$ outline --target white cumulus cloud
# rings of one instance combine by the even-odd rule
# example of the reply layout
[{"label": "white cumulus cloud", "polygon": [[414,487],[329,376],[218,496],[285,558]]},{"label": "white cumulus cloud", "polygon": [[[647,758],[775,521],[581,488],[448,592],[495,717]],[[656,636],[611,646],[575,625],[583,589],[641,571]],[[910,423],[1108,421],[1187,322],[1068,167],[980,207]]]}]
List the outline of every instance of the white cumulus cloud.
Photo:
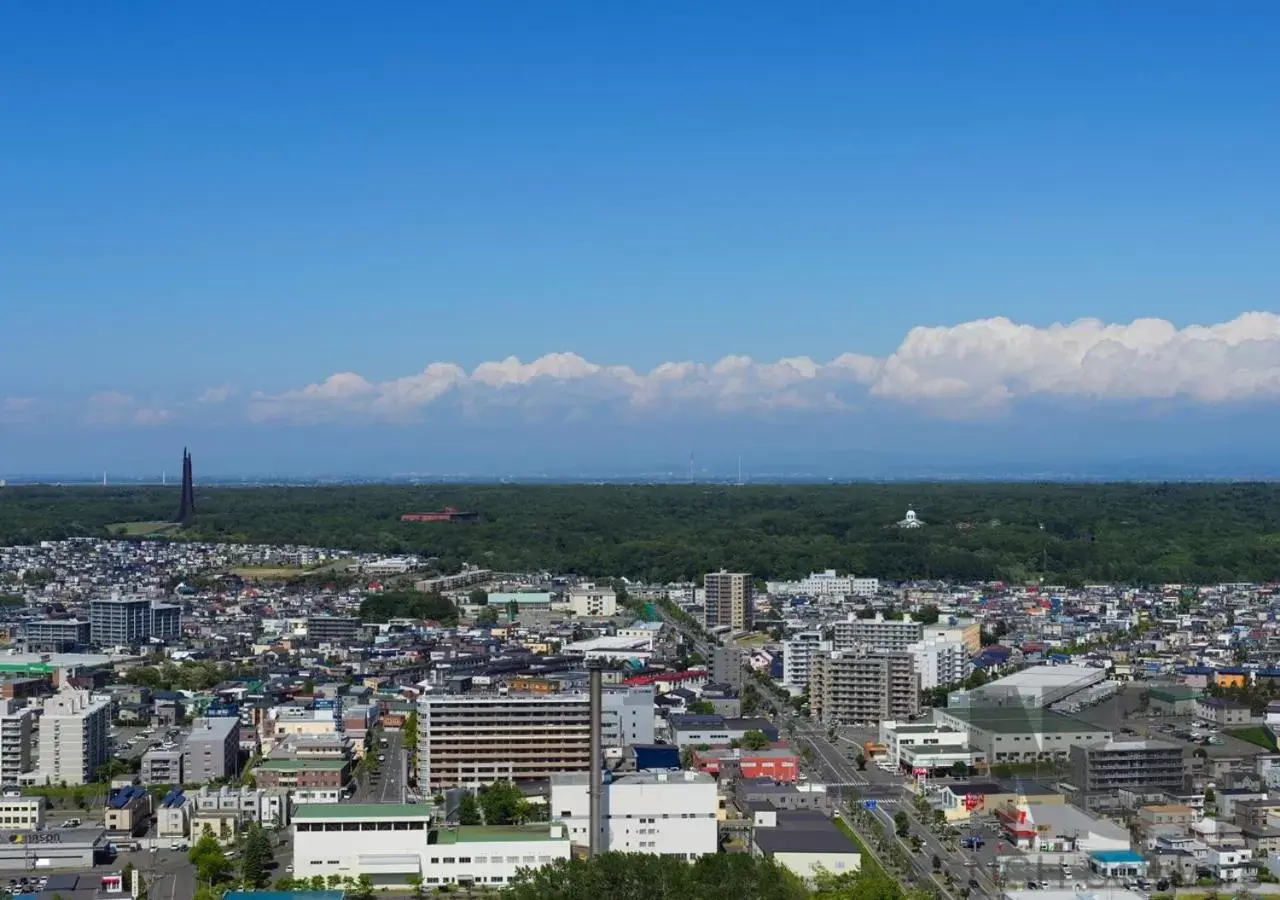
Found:
[{"label": "white cumulus cloud", "polygon": [[174,417],[168,409],[143,405],[132,396],[112,390],[95,393],[88,397],[81,414],[81,421],[85,424],[95,426],[135,425],[147,427],[160,425]]},{"label": "white cumulus cloud", "polygon": [[709,364],[690,361],[665,362],[647,371],[590,361],[574,353],[552,353],[525,363],[514,356],[480,364],[469,372],[453,362],[431,362],[421,372],[375,383],[354,372],[337,373],[320,382],[274,394],[258,392],[251,397],[250,414],[254,420],[320,421],[359,415],[408,420],[442,404],[472,411],[493,407],[560,408],[582,419],[596,404],[637,413],[685,406],[705,410],[850,409],[871,401],[919,404],[954,415],[1000,407],[1022,398],[1051,397],[1126,400],[1184,399],[1206,403],[1280,397],[1280,315],[1257,311],[1217,325],[1179,328],[1164,320],[1144,319],[1121,325],[1087,319],[1040,328],[996,317],[957,325],[913,328],[889,356],[878,357],[849,352],[823,363],[804,356],[763,363],[746,356],[728,356]]}]

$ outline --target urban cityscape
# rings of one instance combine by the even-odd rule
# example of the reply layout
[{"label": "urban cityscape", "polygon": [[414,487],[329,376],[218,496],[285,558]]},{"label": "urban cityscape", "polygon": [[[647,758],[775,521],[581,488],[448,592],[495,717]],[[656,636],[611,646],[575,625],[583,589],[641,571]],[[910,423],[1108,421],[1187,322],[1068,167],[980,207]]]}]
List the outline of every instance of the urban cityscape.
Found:
[{"label": "urban cityscape", "polygon": [[[1120,900],[1207,891],[1265,891],[1280,865],[1280,673],[1275,590],[1271,584],[1076,585],[897,581],[827,569],[789,580],[721,569],[684,582],[645,582],[620,575],[496,571],[468,563],[449,573],[433,558],[306,546],[189,541],[167,538],[81,537],[0,548],[0,590],[5,608],[0,763],[6,835],[0,842],[0,881],[15,896],[232,896],[277,889],[298,896],[545,895],[544,876],[568,885],[577,866],[617,854],[691,867],[738,859],[754,885],[777,876],[799,896],[858,896],[872,890],[951,900],[1101,892]],[[442,530],[476,528],[480,513],[449,509],[405,514],[406,522]],[[173,522],[194,524],[200,516],[189,456]],[[903,536],[933,528],[922,513],[907,509],[893,527]]]}]

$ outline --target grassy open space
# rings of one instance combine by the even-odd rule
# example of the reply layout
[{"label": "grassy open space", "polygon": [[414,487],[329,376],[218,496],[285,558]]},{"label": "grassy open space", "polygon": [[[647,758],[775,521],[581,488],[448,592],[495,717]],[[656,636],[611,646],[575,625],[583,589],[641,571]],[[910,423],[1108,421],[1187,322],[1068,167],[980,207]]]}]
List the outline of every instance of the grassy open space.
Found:
[{"label": "grassy open space", "polygon": [[1243,728],[1227,729],[1223,733],[1274,752],[1277,748],[1276,740],[1270,731],[1262,726],[1251,726]]},{"label": "grassy open space", "polygon": [[301,566],[265,566],[248,566],[231,568],[227,572],[247,580],[286,580],[294,578],[309,570]]},{"label": "grassy open space", "polygon": [[864,868],[870,866],[883,872],[883,868],[874,854],[870,852],[861,839],[840,814],[834,820],[834,824],[844,835],[850,839],[862,857],[862,864]]},{"label": "grassy open space", "polygon": [[109,532],[131,537],[166,534],[178,531],[180,526],[170,522],[160,521],[145,521],[143,522],[126,522],[116,523],[106,526]]}]

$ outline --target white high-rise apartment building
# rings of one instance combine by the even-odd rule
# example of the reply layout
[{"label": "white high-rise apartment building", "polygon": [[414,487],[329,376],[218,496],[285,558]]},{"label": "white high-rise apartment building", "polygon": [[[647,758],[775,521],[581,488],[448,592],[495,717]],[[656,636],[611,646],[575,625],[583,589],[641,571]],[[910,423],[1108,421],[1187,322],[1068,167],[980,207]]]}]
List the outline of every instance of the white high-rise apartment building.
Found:
[{"label": "white high-rise apartment building", "polygon": [[873,619],[862,619],[851,613],[845,621],[837,621],[833,627],[834,647],[838,650],[866,647],[878,650],[902,650],[923,639],[923,624],[906,615],[901,619],[887,619],[878,612]]},{"label": "white high-rise apartment building", "polygon": [[705,593],[705,624],[707,628],[727,626],[734,632],[749,631],[754,623],[754,585],[752,576],[747,573],[731,573],[723,571],[706,574],[704,579]]},{"label": "white high-rise apartment building", "polygon": [[109,759],[107,735],[110,715],[110,701],[105,698],[94,697],[88,691],[64,689],[44,701],[43,712],[39,722],[39,775],[50,784],[78,785],[91,782],[96,769]]},{"label": "white high-rise apartment building", "polygon": [[927,639],[911,645],[907,650],[914,656],[916,671],[920,677],[920,690],[926,690],[963,681],[968,675],[970,660],[967,646],[957,641]]},{"label": "white high-rise apartment building", "polygon": [[831,642],[822,640],[821,632],[817,631],[798,632],[783,643],[783,686],[802,692],[808,685],[812,659],[815,652],[832,649]]},{"label": "white high-rise apartment building", "polygon": [[32,740],[35,711],[12,699],[5,699],[0,706],[0,785],[18,784],[18,777],[32,770]]},{"label": "white high-rise apartment building", "polygon": [[[602,849],[606,851],[668,855],[690,860],[718,852],[717,787],[715,779],[706,773],[687,771],[647,772],[619,776],[604,784]],[[589,844],[588,773],[554,776],[551,781],[550,811],[552,818],[566,824],[573,844]]]}]

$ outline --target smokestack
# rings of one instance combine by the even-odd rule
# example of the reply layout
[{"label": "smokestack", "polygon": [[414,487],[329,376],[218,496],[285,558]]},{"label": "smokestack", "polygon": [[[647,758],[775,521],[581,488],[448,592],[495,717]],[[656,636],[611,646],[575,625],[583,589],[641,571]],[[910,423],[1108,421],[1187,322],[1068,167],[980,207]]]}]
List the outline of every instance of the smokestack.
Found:
[{"label": "smokestack", "polygon": [[593,859],[602,852],[603,765],[602,738],[602,673],[598,659],[587,662],[589,673],[589,694],[590,726],[589,813],[588,856]]}]

